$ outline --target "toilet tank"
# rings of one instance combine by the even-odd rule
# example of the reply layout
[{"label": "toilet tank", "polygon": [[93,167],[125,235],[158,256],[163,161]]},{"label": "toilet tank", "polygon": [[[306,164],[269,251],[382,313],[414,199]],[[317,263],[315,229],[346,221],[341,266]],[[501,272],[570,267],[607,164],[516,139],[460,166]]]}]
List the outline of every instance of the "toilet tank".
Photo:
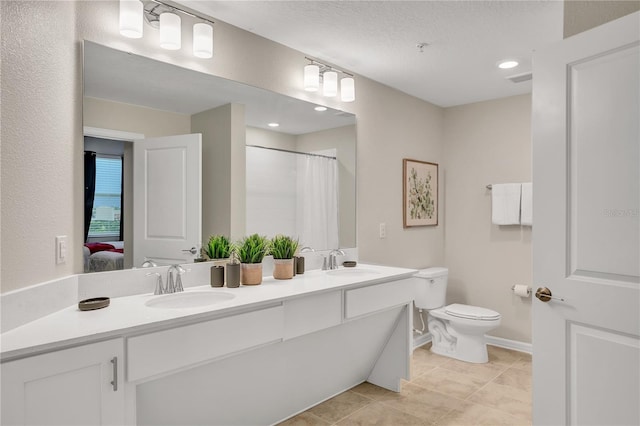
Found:
[{"label": "toilet tank", "polygon": [[416,283],[415,300],[415,306],[419,309],[435,309],[445,305],[446,292],[448,273],[448,269],[443,267],[434,267],[421,270],[413,276]]}]

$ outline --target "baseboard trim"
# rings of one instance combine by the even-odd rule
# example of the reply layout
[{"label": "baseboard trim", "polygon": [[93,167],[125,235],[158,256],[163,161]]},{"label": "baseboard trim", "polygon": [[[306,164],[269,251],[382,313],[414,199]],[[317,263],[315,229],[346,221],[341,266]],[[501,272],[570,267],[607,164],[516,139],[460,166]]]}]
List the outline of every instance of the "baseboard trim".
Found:
[{"label": "baseboard trim", "polygon": [[[508,349],[526,353],[531,354],[532,352],[532,344],[524,342],[486,335],[486,340],[487,344]],[[413,349],[420,347],[432,341],[432,335],[428,332],[422,335],[419,335],[413,339]]]},{"label": "baseboard trim", "polygon": [[487,335],[486,338],[487,344],[495,346],[513,350],[530,354],[532,353],[532,344],[524,342],[513,340],[497,337]]},{"label": "baseboard trim", "polygon": [[432,338],[431,334],[428,332],[421,335],[417,335],[417,337],[414,337],[413,342],[413,350],[426,344],[430,342],[431,342]]}]

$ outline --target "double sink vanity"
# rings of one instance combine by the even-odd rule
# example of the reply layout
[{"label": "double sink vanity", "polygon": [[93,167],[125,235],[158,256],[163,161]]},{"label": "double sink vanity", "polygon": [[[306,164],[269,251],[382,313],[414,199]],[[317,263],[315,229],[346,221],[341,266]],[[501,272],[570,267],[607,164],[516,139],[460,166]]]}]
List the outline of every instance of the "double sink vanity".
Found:
[{"label": "double sink vanity", "polygon": [[[2,424],[38,424],[261,425],[275,424],[365,381],[399,392],[401,379],[408,379],[412,340],[411,335],[414,270],[370,265],[327,271],[314,270],[284,281],[267,278],[258,286],[231,288],[213,288],[185,277],[185,292],[158,296],[147,293],[112,298],[107,308],[82,312],[74,305],[28,323],[2,334]],[[194,269],[207,267],[195,264]]]}]

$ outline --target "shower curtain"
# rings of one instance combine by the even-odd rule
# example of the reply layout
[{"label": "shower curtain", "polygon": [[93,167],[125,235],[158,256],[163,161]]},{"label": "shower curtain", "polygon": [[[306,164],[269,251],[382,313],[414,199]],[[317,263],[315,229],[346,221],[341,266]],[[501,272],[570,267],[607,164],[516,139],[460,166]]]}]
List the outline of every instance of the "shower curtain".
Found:
[{"label": "shower curtain", "polygon": [[337,159],[314,155],[299,155],[298,162],[297,223],[299,240],[302,245],[312,247],[316,249],[333,249],[339,247],[338,226],[338,188]]},{"label": "shower curtain", "polygon": [[338,248],[338,175],[335,149],[309,154],[255,146],[246,146],[246,205],[247,209],[246,230],[248,234],[257,233],[271,237],[279,233],[298,238],[301,247],[308,246],[318,250]]}]

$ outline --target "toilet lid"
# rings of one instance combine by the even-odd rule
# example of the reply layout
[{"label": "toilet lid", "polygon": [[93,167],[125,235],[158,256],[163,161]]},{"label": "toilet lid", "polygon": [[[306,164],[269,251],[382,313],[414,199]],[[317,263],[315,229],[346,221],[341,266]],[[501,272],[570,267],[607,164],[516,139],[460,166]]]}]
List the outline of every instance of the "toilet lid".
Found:
[{"label": "toilet lid", "polygon": [[499,313],[489,309],[473,306],[461,304],[452,304],[445,307],[445,312],[449,315],[462,318],[482,320],[495,320],[501,317]]}]

